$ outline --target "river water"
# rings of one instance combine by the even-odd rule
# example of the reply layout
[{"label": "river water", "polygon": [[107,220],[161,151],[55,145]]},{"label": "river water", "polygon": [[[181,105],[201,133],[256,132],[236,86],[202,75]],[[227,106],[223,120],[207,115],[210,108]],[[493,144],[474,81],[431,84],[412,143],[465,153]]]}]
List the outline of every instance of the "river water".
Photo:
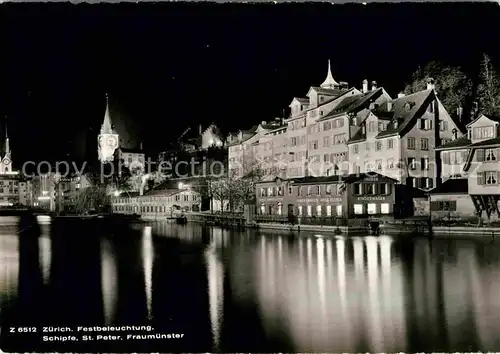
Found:
[{"label": "river water", "polygon": [[[35,351],[188,352],[444,352],[500,351],[500,242],[489,239],[463,240],[405,240],[384,236],[347,238],[305,233],[298,236],[283,232],[246,230],[240,231],[190,224],[185,226],[159,223],[130,225],[107,232],[88,225],[42,227],[40,234],[0,227],[0,291],[3,351]],[[107,333],[123,337],[117,340],[83,340],[76,327],[119,325],[150,325],[152,334],[182,334],[183,338],[139,340],[125,338],[135,330]],[[44,326],[70,326],[72,333],[40,333]],[[8,334],[7,327],[22,326],[37,329],[36,333]],[[77,337],[77,341],[43,341],[43,335]]]}]

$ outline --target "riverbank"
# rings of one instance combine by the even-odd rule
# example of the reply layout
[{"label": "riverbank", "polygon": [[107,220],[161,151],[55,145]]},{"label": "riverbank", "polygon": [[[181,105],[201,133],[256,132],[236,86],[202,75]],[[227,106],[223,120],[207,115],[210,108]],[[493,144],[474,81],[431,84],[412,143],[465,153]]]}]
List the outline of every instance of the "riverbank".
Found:
[{"label": "riverbank", "polygon": [[[284,222],[260,222],[246,223],[242,215],[198,213],[185,213],[188,222],[203,223],[201,224],[234,227],[255,228],[259,229],[282,230],[293,232],[298,232],[305,231],[332,234],[352,235],[368,234],[373,233],[368,224],[364,225],[341,226],[314,224],[292,224]],[[434,226],[430,229],[428,223],[422,220],[418,221],[406,220],[402,222],[388,222],[380,223],[375,233],[381,235],[402,235],[453,237],[467,236],[490,237],[500,237],[500,227],[492,227],[487,225],[479,226]]]}]

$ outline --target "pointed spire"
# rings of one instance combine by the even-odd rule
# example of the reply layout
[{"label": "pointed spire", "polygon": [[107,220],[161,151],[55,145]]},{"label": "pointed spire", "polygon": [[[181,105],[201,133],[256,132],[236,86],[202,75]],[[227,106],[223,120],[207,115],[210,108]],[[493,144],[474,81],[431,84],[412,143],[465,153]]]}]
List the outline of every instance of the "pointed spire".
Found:
[{"label": "pointed spire", "polygon": [[109,104],[108,95],[106,92],[106,108],[104,120],[101,129],[101,134],[111,134],[113,133],[112,129],[111,116],[110,118]]},{"label": "pointed spire", "polygon": [[331,72],[331,67],[330,60],[328,60],[328,71],[327,76],[325,80],[321,85],[322,88],[334,88],[339,86],[339,85],[334,79]]},{"label": "pointed spire", "polygon": [[10,153],[10,147],[8,135],[7,128],[7,116],[5,116],[5,143],[4,141],[5,154],[7,157]]}]

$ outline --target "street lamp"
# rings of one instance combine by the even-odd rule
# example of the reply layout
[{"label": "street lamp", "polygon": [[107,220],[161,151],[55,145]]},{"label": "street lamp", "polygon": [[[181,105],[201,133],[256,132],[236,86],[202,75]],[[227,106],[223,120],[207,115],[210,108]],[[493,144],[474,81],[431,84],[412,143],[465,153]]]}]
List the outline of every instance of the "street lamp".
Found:
[{"label": "street lamp", "polygon": [[117,197],[121,194],[120,193],[117,189],[114,193],[114,196]]},{"label": "street lamp", "polygon": [[184,183],[180,182],[178,184],[178,189],[182,189],[184,185],[182,184]]}]

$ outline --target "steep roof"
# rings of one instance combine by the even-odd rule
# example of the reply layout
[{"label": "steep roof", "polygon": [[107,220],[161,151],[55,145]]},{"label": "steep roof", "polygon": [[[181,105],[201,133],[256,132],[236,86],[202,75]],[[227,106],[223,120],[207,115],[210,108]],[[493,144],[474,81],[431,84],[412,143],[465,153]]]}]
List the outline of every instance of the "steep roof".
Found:
[{"label": "steep roof", "polygon": [[[413,123],[415,119],[423,114],[428,103],[432,101],[435,97],[434,90],[429,89],[429,90],[420,91],[416,93],[400,97],[392,101],[392,105],[393,119],[397,119],[400,121],[396,129],[391,123],[385,131],[380,132],[376,137],[379,138],[403,133],[412,126],[411,123]],[[407,107],[407,103],[410,105],[409,110]]]},{"label": "steep roof", "polygon": [[365,108],[367,104],[381,96],[383,92],[383,88],[378,88],[375,90],[369,91],[369,92],[345,97],[338,105],[327,114],[323,117],[317,121],[322,121],[330,118],[348,113],[355,113]]},{"label": "steep roof", "polygon": [[477,117],[470,122],[466,125],[467,127],[473,124],[478,120],[484,116],[485,117],[491,120],[496,122],[500,122],[500,117],[490,116],[483,114],[478,114]]}]

